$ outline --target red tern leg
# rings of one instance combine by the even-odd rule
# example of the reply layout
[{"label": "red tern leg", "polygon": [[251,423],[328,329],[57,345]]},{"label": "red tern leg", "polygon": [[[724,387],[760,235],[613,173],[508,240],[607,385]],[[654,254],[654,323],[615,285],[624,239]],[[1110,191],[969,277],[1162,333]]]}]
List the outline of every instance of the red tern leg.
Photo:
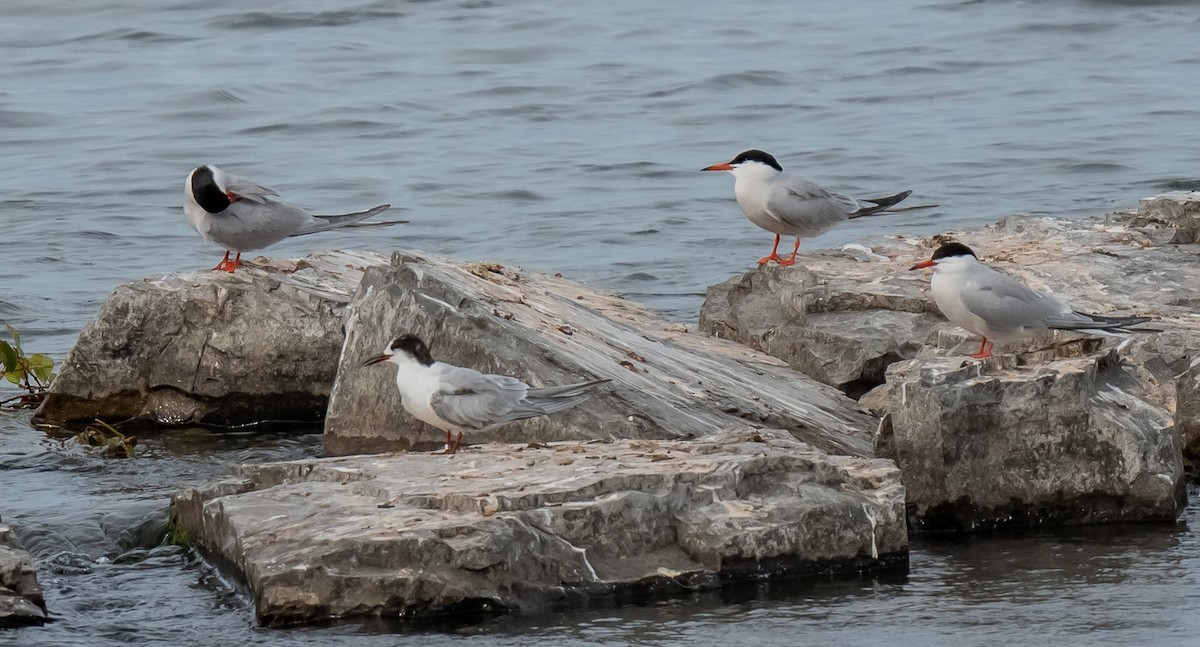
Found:
[{"label": "red tern leg", "polygon": [[794,264],[800,243],[800,238],[796,237],[793,251],[791,257],[787,260],[776,258],[779,265],[787,266],[791,266]]},{"label": "red tern leg", "polygon": [[777,250],[781,240],[780,235],[776,234],[773,249],[769,256],[759,259],[758,265],[764,265],[773,260],[779,261],[780,259],[777,254]]}]

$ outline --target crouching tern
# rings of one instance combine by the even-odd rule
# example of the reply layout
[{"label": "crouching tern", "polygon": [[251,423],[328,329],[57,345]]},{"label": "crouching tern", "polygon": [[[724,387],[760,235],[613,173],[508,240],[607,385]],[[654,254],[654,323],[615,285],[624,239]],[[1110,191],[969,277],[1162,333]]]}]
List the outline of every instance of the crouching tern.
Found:
[{"label": "crouching tern", "polygon": [[949,321],[982,338],[979,350],[971,358],[989,358],[996,342],[1003,344],[1046,330],[1066,330],[1101,335],[1117,335],[1138,332],[1161,332],[1149,329],[1127,329],[1131,326],[1153,320],[1145,316],[1111,317],[1080,312],[1052,295],[1034,290],[1015,279],[981,264],[972,250],[962,243],[952,242],[940,246],[929,259],[913,265],[910,270],[932,267],[931,292],[935,303]]},{"label": "crouching tern", "polygon": [[[513,421],[545,415],[568,409],[588,399],[592,389],[611,380],[603,379],[560,386],[534,388],[513,377],[485,373],[433,360],[427,345],[415,335],[405,335],[392,339],[382,353],[364,361],[364,366],[387,362],[397,365],[396,384],[401,396],[403,408],[415,418],[446,432],[446,453],[454,454],[461,445],[464,431],[485,431]],[[452,432],[457,432],[457,439],[453,438]]]},{"label": "crouching tern", "polygon": [[[786,173],[774,156],[761,150],[749,150],[739,154],[732,161],[707,166],[701,171],[727,171],[735,177],[735,198],[746,218],[756,225],[776,235],[771,254],[758,261],[759,266],[774,261],[787,267],[794,264],[801,238],[814,237],[849,219],[932,207],[938,205],[924,205],[902,209],[889,209],[911,195],[911,190],[877,198],[859,199],[828,191],[810,180]],[[782,235],[794,236],[796,240],[791,257],[784,259],[777,254]]]},{"label": "crouching tern", "polygon": [[[271,199],[278,194],[273,190],[227,173],[212,165],[201,165],[192,170],[185,183],[184,213],[188,224],[206,240],[226,248],[223,260],[213,269],[232,272],[240,265],[240,253],[264,248],[286,238],[350,226],[375,226],[403,223],[399,221],[359,224],[363,220],[391,208],[388,203],[363,211],[337,215],[312,215],[301,208]],[[236,252],[236,257],[230,261],[230,252]]]}]

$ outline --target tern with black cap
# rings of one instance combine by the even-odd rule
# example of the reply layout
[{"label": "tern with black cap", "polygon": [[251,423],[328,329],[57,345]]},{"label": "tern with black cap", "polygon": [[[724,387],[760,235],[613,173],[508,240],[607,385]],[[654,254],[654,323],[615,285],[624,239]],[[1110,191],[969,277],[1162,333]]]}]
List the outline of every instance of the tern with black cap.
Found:
[{"label": "tern with black cap", "polygon": [[[845,220],[900,211],[888,209],[910,196],[911,190],[877,198],[859,199],[828,191],[810,180],[786,173],[774,156],[761,150],[754,149],[743,152],[730,161],[705,167],[702,171],[726,171],[734,175],[736,200],[743,213],[752,223],[776,235],[771,254],[759,260],[759,266],[774,261],[786,267],[794,264],[801,238],[815,237]],[[791,257],[786,259],[777,254],[782,235],[794,236],[796,240]],[[932,207],[937,205],[923,205],[904,210]]]},{"label": "tern with black cap", "polygon": [[[303,209],[273,199],[277,194],[274,190],[229,174],[212,165],[201,165],[192,170],[185,183],[184,213],[188,224],[206,240],[226,248],[224,259],[213,269],[232,272],[239,266],[241,252],[261,249],[289,237],[303,235],[350,226],[375,226],[397,224],[405,221],[366,223],[359,222],[386,210],[391,206],[385,204],[363,211],[337,215],[312,215]],[[237,252],[234,260],[229,258],[230,252]]]},{"label": "tern with black cap", "polygon": [[1160,332],[1156,330],[1127,328],[1154,319],[1146,316],[1111,317],[1080,312],[1052,295],[1034,290],[1014,278],[983,265],[968,246],[956,242],[942,244],[929,259],[913,265],[910,269],[914,270],[932,267],[931,294],[940,311],[953,323],[982,337],[979,351],[970,356],[977,359],[991,356],[995,342],[1003,344],[1046,330],[1065,330],[1100,335],[1117,335],[1138,332]]},{"label": "tern with black cap", "polygon": [[[446,432],[446,453],[454,454],[461,445],[464,431],[483,431],[514,421],[550,414],[576,406],[589,398],[591,389],[612,380],[602,379],[561,386],[534,388],[514,377],[485,373],[433,360],[427,345],[416,336],[409,334],[397,337],[387,344],[383,352],[365,361],[364,366],[387,362],[397,365],[396,382],[403,408],[415,418]],[[451,432],[457,432],[456,440]]]}]

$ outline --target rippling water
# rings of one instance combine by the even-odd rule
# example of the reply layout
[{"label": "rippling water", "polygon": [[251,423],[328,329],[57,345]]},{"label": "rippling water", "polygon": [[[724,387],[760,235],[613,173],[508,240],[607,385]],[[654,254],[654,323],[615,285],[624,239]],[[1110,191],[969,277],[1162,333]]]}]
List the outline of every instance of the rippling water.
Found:
[{"label": "rippling water", "polygon": [[[390,201],[413,223],[387,230],[306,236],[268,250],[275,256],[334,246],[383,250],[406,247],[521,264],[616,289],[677,319],[694,320],[704,287],[749,268],[772,240],[741,217],[732,198],[731,177],[697,171],[751,146],[769,149],[790,169],[842,191],[872,193],[914,188],[914,201],[940,203],[942,208],[848,224],[806,245],[832,247],[881,231],[923,233],[986,223],[1011,213],[1083,215],[1132,206],[1138,198],[1167,189],[1198,187],[1200,17],[1192,2],[1114,0],[717,3],[396,2],[264,1],[54,3],[8,0],[0,11],[5,83],[0,88],[0,318],[24,331],[26,347],[61,357],[112,286],[149,274],[211,267],[220,256],[185,226],[179,209],[184,176],[205,161],[276,188],[289,200],[317,210],[353,209]],[[315,438],[219,437],[180,430],[147,441],[133,462],[102,461],[45,439],[12,416],[0,418],[0,512],[35,549],[58,624],[0,636],[23,644],[107,644],[211,634],[214,643],[331,644],[351,635],[360,643],[450,642],[476,632],[526,644],[791,642],[800,631],[816,642],[982,644],[1038,640],[1129,642],[1196,635],[1197,540],[1188,529],[1160,527],[918,546],[908,582],[771,591],[737,602],[718,597],[557,617],[551,623],[505,620],[453,634],[403,638],[372,635],[373,628],[275,632],[255,629],[241,599],[174,550],[156,546],[167,496],[177,485],[225,474],[233,462],[292,457],[316,452]]]}]

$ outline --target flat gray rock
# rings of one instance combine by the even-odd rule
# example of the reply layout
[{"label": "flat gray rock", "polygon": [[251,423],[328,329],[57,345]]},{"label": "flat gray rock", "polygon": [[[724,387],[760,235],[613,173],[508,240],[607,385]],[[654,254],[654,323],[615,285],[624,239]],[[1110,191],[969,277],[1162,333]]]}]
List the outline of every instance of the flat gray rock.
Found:
[{"label": "flat gray rock", "polygon": [[411,418],[402,409],[395,383],[395,368],[387,364],[363,367],[364,360],[381,352],[393,337],[410,332],[429,342],[434,359],[487,372],[512,375],[539,387],[608,377],[612,382],[599,388],[592,399],[571,410],[469,435],[463,442],[506,442],[630,438],[679,438],[704,435],[742,422],[788,430],[813,446],[832,453],[872,456],[871,434],[876,422],[858,405],[834,389],[795,372],[774,357],[663,320],[640,304],[555,276],[495,264],[467,263],[431,254],[397,253],[389,265],[370,267],[348,311],[346,341],[326,417],[325,451],[331,455],[410,449],[419,442],[443,442],[444,434]]},{"label": "flat gray rock", "polygon": [[0,524],[0,629],[11,627],[44,623],[47,618],[46,607],[42,591],[30,556],[8,525]]},{"label": "flat gray rock", "polygon": [[897,470],[890,461],[829,455],[800,441],[788,431],[740,427],[688,441],[634,440],[556,443],[548,446],[486,444],[453,457],[416,453],[319,459],[239,467],[236,478],[186,490],[172,499],[173,528],[244,580],[261,623],[276,625],[370,616],[421,618],[454,613],[491,613],[576,605],[633,592],[665,594],[715,588],[727,583],[797,576],[849,576],[908,567],[903,492]]},{"label": "flat gray rock", "polygon": [[273,420],[319,423],[324,413],[342,345],[345,310],[366,266],[385,262],[379,255],[335,251],[317,253],[299,260],[254,259],[232,273],[207,271],[173,274],[127,283],[114,290],[64,361],[34,421],[43,424],[89,423],[98,418],[112,423],[129,419],[161,424],[201,423],[222,426],[238,426]]}]

